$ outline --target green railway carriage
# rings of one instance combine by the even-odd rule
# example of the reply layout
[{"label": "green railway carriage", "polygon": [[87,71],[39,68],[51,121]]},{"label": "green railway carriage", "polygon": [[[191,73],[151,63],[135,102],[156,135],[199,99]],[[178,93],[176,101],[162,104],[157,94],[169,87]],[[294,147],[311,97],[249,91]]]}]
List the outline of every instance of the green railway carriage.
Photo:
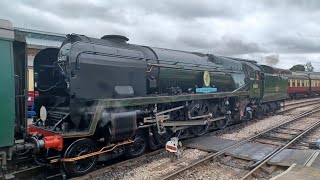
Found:
[{"label": "green railway carriage", "polygon": [[10,23],[5,21],[0,21],[0,52],[1,56],[0,63],[0,80],[1,84],[0,93],[0,119],[1,123],[0,130],[0,141],[1,139],[0,145],[1,147],[12,146],[14,142],[14,123],[15,119],[14,86],[14,77],[13,56],[13,47],[14,33],[12,27]]},{"label": "green railway carriage", "polygon": [[8,21],[0,19],[0,124],[0,158],[3,167],[6,163],[6,159],[11,159],[10,153],[11,147],[15,144],[15,140],[23,139],[25,135],[26,119],[26,92],[27,88],[26,81],[26,71],[27,67],[26,60],[26,46],[25,39],[19,35],[19,32],[14,30],[12,24]]}]

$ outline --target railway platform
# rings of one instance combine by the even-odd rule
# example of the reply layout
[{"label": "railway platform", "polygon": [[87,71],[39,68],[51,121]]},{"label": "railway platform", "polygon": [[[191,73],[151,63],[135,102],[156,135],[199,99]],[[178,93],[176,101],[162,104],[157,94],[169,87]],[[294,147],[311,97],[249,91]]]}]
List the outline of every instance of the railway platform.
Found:
[{"label": "railway platform", "polygon": [[320,172],[318,168],[316,168],[308,166],[300,166],[296,164],[293,164],[284,172],[270,179],[271,180],[302,180],[300,179],[307,180],[319,180],[320,178]]},{"label": "railway platform", "polygon": [[[308,163],[310,167],[316,168],[320,168],[320,156],[318,150],[312,150],[308,149],[306,150],[290,149],[286,149],[281,152],[272,158],[267,164],[281,166],[286,166],[288,167],[294,164],[300,165],[302,166]],[[267,156],[277,149],[277,145],[273,145],[258,143],[252,143],[248,142],[236,148],[226,151],[225,155],[233,157],[250,161],[258,161]],[[183,142],[183,146],[191,148],[195,148],[201,150],[209,152],[217,152],[225,148],[240,142],[235,140],[225,139],[213,136],[205,136],[203,137],[189,139]]]}]

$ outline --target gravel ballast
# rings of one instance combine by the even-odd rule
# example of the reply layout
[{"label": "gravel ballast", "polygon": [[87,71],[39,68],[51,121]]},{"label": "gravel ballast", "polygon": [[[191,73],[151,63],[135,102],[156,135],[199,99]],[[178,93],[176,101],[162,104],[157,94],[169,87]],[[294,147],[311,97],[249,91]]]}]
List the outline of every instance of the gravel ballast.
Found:
[{"label": "gravel ballast", "polygon": [[177,160],[173,161],[171,159],[168,152],[163,152],[155,156],[151,157],[142,159],[138,161],[119,167],[114,168],[109,171],[99,175],[93,179],[99,180],[106,179],[140,179],[138,180],[158,179],[162,176],[174,170],[188,165],[192,162],[205,156],[207,152],[195,149],[186,149],[182,151],[180,156]]},{"label": "gravel ballast", "polygon": [[239,140],[250,137],[257,133],[261,132],[276,125],[289,120],[294,117],[294,116],[311,109],[316,106],[314,104],[313,106],[298,108],[294,110],[291,111],[290,114],[278,115],[271,116],[261,120],[252,123],[243,128],[235,130],[236,131],[230,131],[223,134],[217,136],[217,137],[234,140]]}]

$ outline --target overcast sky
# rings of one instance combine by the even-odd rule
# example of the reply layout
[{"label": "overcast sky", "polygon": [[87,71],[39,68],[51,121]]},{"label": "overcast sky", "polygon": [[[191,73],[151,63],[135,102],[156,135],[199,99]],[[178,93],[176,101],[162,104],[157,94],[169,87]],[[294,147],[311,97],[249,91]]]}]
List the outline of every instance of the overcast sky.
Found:
[{"label": "overcast sky", "polygon": [[149,0],[94,0],[85,2],[81,0],[0,0],[0,18],[10,20],[17,27],[28,28],[61,33],[78,33],[99,38],[106,34],[121,34],[127,36],[132,43],[183,50],[197,51],[222,55],[254,59],[263,64],[268,64],[283,68],[289,68],[296,64],[304,64],[308,61],[311,61],[316,70],[320,72],[320,0],[314,0],[262,0],[258,1],[254,0],[215,0],[198,0],[194,1],[180,0],[159,0],[155,1]]}]

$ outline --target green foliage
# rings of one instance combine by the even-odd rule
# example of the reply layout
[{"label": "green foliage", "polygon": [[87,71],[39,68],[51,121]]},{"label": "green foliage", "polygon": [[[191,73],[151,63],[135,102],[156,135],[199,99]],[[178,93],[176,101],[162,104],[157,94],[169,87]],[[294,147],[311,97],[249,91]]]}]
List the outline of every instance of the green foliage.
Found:
[{"label": "green foliage", "polygon": [[292,71],[305,71],[305,66],[301,64],[297,64],[299,65],[295,65],[289,69]]}]

